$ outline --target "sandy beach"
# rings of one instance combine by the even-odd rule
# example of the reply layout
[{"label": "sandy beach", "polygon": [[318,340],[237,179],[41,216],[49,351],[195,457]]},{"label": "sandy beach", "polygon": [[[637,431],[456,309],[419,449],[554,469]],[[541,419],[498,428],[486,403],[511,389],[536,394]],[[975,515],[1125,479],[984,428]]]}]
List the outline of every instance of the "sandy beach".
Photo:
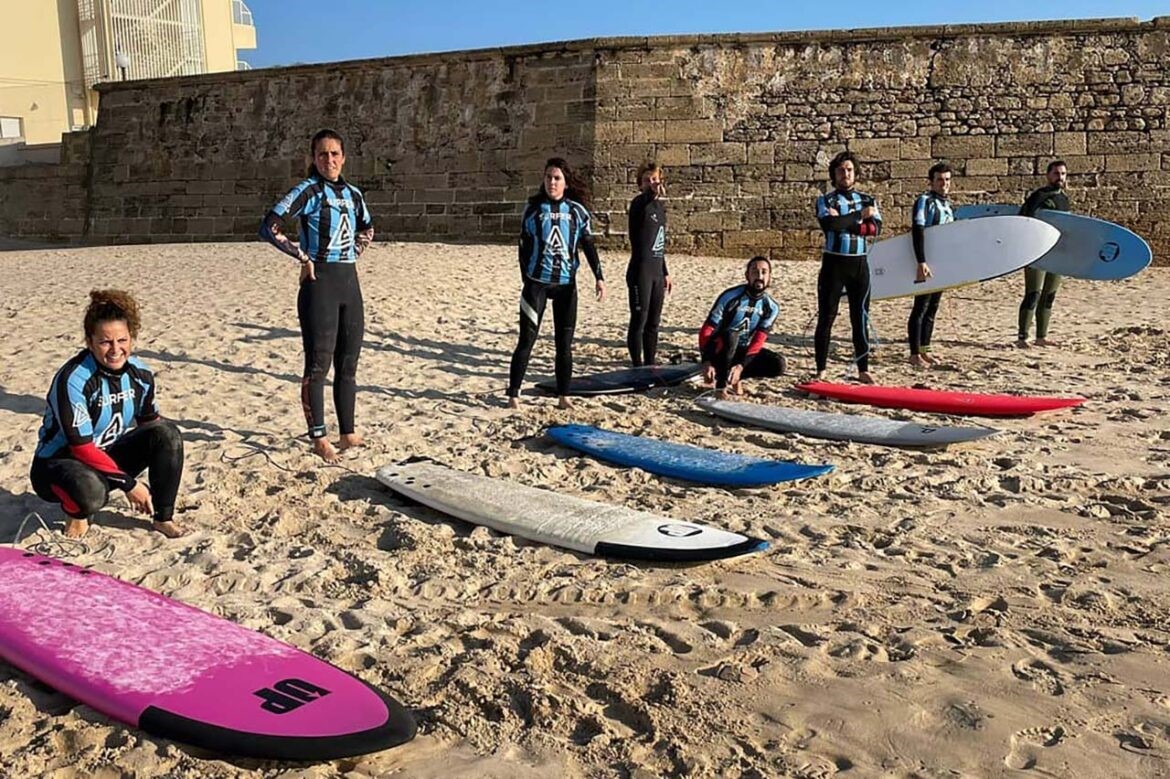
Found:
[{"label": "sandy beach", "polygon": [[[942,451],[920,452],[785,436],[719,421],[693,406],[699,386],[579,401],[574,411],[557,411],[551,398],[526,394],[521,411],[504,408],[503,391],[517,327],[518,275],[511,246],[376,243],[360,261],[367,336],[359,370],[358,424],[368,443],[329,467],[310,455],[299,400],[302,352],[295,310],[296,268],[268,246],[240,243],[5,251],[0,256],[7,358],[0,363],[0,539],[9,544],[30,511],[59,526],[63,512],[35,497],[27,479],[49,380],[82,343],[81,320],[89,289],[115,286],[133,291],[144,308],[136,354],[155,370],[161,411],[185,432],[187,463],[176,519],[193,532],[176,542],[153,533],[119,493],[78,546],[27,526],[20,544],[43,548],[279,638],[381,686],[417,713],[417,740],[391,751],[314,766],[224,759],[130,729],[0,663],[0,775],[14,777],[494,777],[1159,776],[1170,775],[1170,338],[1166,315],[1170,269],[1150,269],[1123,283],[1066,282],[1056,302],[1051,335],[1060,348],[1014,349],[1020,274],[945,294],[935,334],[936,369],[919,372],[906,363],[907,300],[874,303],[873,320],[882,343],[872,367],[880,383],[990,392],[1082,395],[1083,408],[1019,419],[978,420],[1004,431],[996,437]],[[401,501],[373,478],[377,467],[420,454],[458,468],[769,539],[765,554],[700,565],[642,565],[592,558],[490,532]],[[829,476],[776,488],[731,490],[697,487],[603,464],[553,445],[541,431],[567,421],[783,460],[837,465]],[[696,331],[717,293],[743,279],[741,260],[670,256],[675,289],[663,316],[661,357],[696,358]],[[575,360],[578,374],[625,365],[625,254],[603,252],[611,295],[599,305],[583,268]],[[777,263],[772,291],[782,309],[771,340],[798,379],[811,373],[816,263]],[[843,407],[797,394],[787,378],[748,383],[748,401],[830,411]],[[849,372],[848,317],[842,304],[829,372],[835,381]],[[551,322],[546,320],[525,386],[552,373]],[[917,413],[914,418],[944,425],[954,419]]]}]

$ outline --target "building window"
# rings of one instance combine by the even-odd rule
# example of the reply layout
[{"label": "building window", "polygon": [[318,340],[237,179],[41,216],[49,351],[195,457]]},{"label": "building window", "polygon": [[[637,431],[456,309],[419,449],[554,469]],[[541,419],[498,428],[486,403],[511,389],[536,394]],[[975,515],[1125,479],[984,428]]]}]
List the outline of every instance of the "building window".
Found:
[{"label": "building window", "polygon": [[0,117],[0,138],[7,139],[12,139],[23,138],[22,119],[17,117]]},{"label": "building window", "polygon": [[241,0],[233,0],[232,4],[233,18],[235,24],[250,26],[254,26],[252,14],[247,5]]}]

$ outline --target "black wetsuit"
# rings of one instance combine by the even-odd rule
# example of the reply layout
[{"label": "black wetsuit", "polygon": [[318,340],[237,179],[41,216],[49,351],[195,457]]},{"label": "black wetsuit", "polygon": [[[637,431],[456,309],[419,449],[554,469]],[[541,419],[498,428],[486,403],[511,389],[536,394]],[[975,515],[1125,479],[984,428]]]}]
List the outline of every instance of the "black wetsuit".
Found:
[{"label": "black wetsuit", "polygon": [[281,220],[286,217],[298,217],[300,226],[300,248],[313,262],[315,280],[301,281],[297,303],[304,353],[301,400],[310,438],[318,439],[327,436],[324,407],[324,387],[331,365],[334,370],[333,395],[340,433],[344,435],[355,433],[356,371],[364,334],[364,304],[356,270],[356,260],[373,237],[373,225],[361,191],[340,178],[331,182],[318,175],[312,175],[293,188],[269,213],[262,222],[260,233],[263,238],[294,257],[299,256],[280,233]]},{"label": "black wetsuit", "polygon": [[666,226],[667,217],[663,203],[653,190],[646,190],[632,200],[629,207],[629,238],[631,245],[631,256],[626,275],[629,297],[630,318],[627,336],[627,343],[632,365],[636,367],[655,364],[660,320],[665,296],[665,281],[668,271],[665,260]]},{"label": "black wetsuit", "polygon": [[[912,243],[917,262],[922,265],[927,261],[925,250],[925,230],[930,227],[953,222],[953,209],[948,199],[930,191],[917,198],[912,217]],[[932,337],[935,320],[942,296],[942,291],[934,293],[914,296],[911,313],[908,322],[908,341],[911,355],[917,355],[929,351]]]},{"label": "black wetsuit", "polygon": [[572,374],[572,341],[575,330],[577,310],[576,272],[579,266],[579,251],[583,251],[596,280],[603,281],[600,259],[594,243],[589,212],[583,205],[569,199],[553,200],[542,194],[530,200],[523,216],[519,250],[519,261],[523,284],[520,303],[519,338],[511,360],[507,393],[508,397],[518,397],[547,303],[553,304],[555,352],[555,371],[558,396],[567,394]]},{"label": "black wetsuit", "polygon": [[[1018,320],[1018,339],[1026,342],[1034,315],[1036,322],[1036,337],[1044,339],[1047,335],[1053,304],[1062,279],[1061,275],[1030,267],[1025,267],[1025,294],[1019,309]],[[1042,209],[1068,212],[1071,208],[1068,195],[1057,185],[1047,185],[1031,192],[1020,211],[1021,216],[1033,216]]]},{"label": "black wetsuit", "polygon": [[70,359],[55,375],[46,397],[47,404],[30,473],[33,490],[44,500],[61,504],[68,517],[87,520],[107,503],[111,487],[129,492],[137,486],[136,477],[146,469],[150,480],[150,493],[156,522],[172,521],[183,468],[184,454],[181,434],[174,424],[160,418],[155,398],[153,374],[143,363],[133,356],[122,369],[113,372],[101,366],[87,349]]},{"label": "black wetsuit", "polygon": [[[871,205],[877,211],[876,199],[853,190],[835,190],[818,198],[816,207],[818,222],[826,238],[817,285],[818,314],[814,340],[816,369],[819,373],[826,368],[832,327],[836,317],[842,292],[848,296],[854,355],[859,371],[868,371],[869,344],[867,334],[867,320],[870,298],[870,274],[868,260],[869,241],[878,236],[882,222],[880,212],[869,220],[861,220],[860,212]],[[829,209],[836,209],[838,216],[829,215]]]}]

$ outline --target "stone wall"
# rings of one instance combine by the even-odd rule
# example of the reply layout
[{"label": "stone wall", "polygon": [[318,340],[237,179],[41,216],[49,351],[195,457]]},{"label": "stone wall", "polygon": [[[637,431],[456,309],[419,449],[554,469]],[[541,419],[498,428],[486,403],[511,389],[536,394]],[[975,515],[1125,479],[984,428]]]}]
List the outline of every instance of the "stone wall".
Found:
[{"label": "stone wall", "polygon": [[593,181],[598,225],[611,249],[624,245],[625,206],[634,193],[634,168],[651,157],[667,165],[671,250],[737,256],[813,257],[819,244],[811,203],[825,186],[828,157],[848,146],[864,159],[861,187],[879,197],[890,228],[902,229],[932,160],[947,159],[956,167],[956,200],[1019,202],[1054,155],[1067,159],[1075,208],[1125,224],[1150,239],[1160,261],[1170,248],[1170,17],[1147,22],[1112,20],[799,33],[609,39],[105,85],[88,167],[67,154],[62,166],[0,170],[0,234],[107,242],[235,240],[252,236],[264,211],[305,172],[307,139],[324,125],[347,137],[347,177],[365,190],[383,240],[514,241],[524,198],[538,186],[544,159],[557,153],[580,165]]}]

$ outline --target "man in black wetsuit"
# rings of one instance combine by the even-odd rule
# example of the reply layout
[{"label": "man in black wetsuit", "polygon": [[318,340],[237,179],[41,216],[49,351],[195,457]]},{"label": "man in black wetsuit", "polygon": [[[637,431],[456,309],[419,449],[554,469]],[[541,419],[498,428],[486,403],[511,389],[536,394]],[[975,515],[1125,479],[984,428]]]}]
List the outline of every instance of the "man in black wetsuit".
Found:
[{"label": "man in black wetsuit", "polygon": [[868,256],[871,241],[876,239],[881,230],[882,218],[875,198],[853,190],[859,167],[855,154],[848,151],[839,154],[830,162],[829,175],[835,189],[817,198],[816,211],[817,220],[826,237],[817,287],[818,313],[814,342],[817,379],[822,379],[826,368],[832,327],[843,290],[848,298],[855,361],[858,368],[858,379],[864,383],[874,383],[868,368],[870,347],[867,336],[867,324],[870,296],[870,276]]},{"label": "man in black wetsuit", "polygon": [[636,367],[655,364],[660,319],[665,297],[673,287],[665,259],[666,229],[667,218],[662,199],[665,195],[662,169],[657,163],[648,162],[639,167],[637,177],[641,193],[631,201],[628,212],[631,255],[626,275],[629,294],[630,318],[627,337],[627,344],[632,365]]},{"label": "man in black wetsuit", "polygon": [[[1036,345],[1043,346],[1052,345],[1047,336],[1053,303],[1062,280],[1062,275],[1030,267],[1024,267],[1025,283],[1025,294],[1019,309],[1017,347],[1028,348],[1028,337],[1034,315],[1036,324]],[[1067,183],[1067,166],[1063,160],[1055,160],[1049,163],[1046,173],[1047,184],[1031,193],[1020,210],[1020,215],[1033,216],[1041,209],[1053,210],[1066,212],[1070,210],[1070,201],[1064,190]]]}]

